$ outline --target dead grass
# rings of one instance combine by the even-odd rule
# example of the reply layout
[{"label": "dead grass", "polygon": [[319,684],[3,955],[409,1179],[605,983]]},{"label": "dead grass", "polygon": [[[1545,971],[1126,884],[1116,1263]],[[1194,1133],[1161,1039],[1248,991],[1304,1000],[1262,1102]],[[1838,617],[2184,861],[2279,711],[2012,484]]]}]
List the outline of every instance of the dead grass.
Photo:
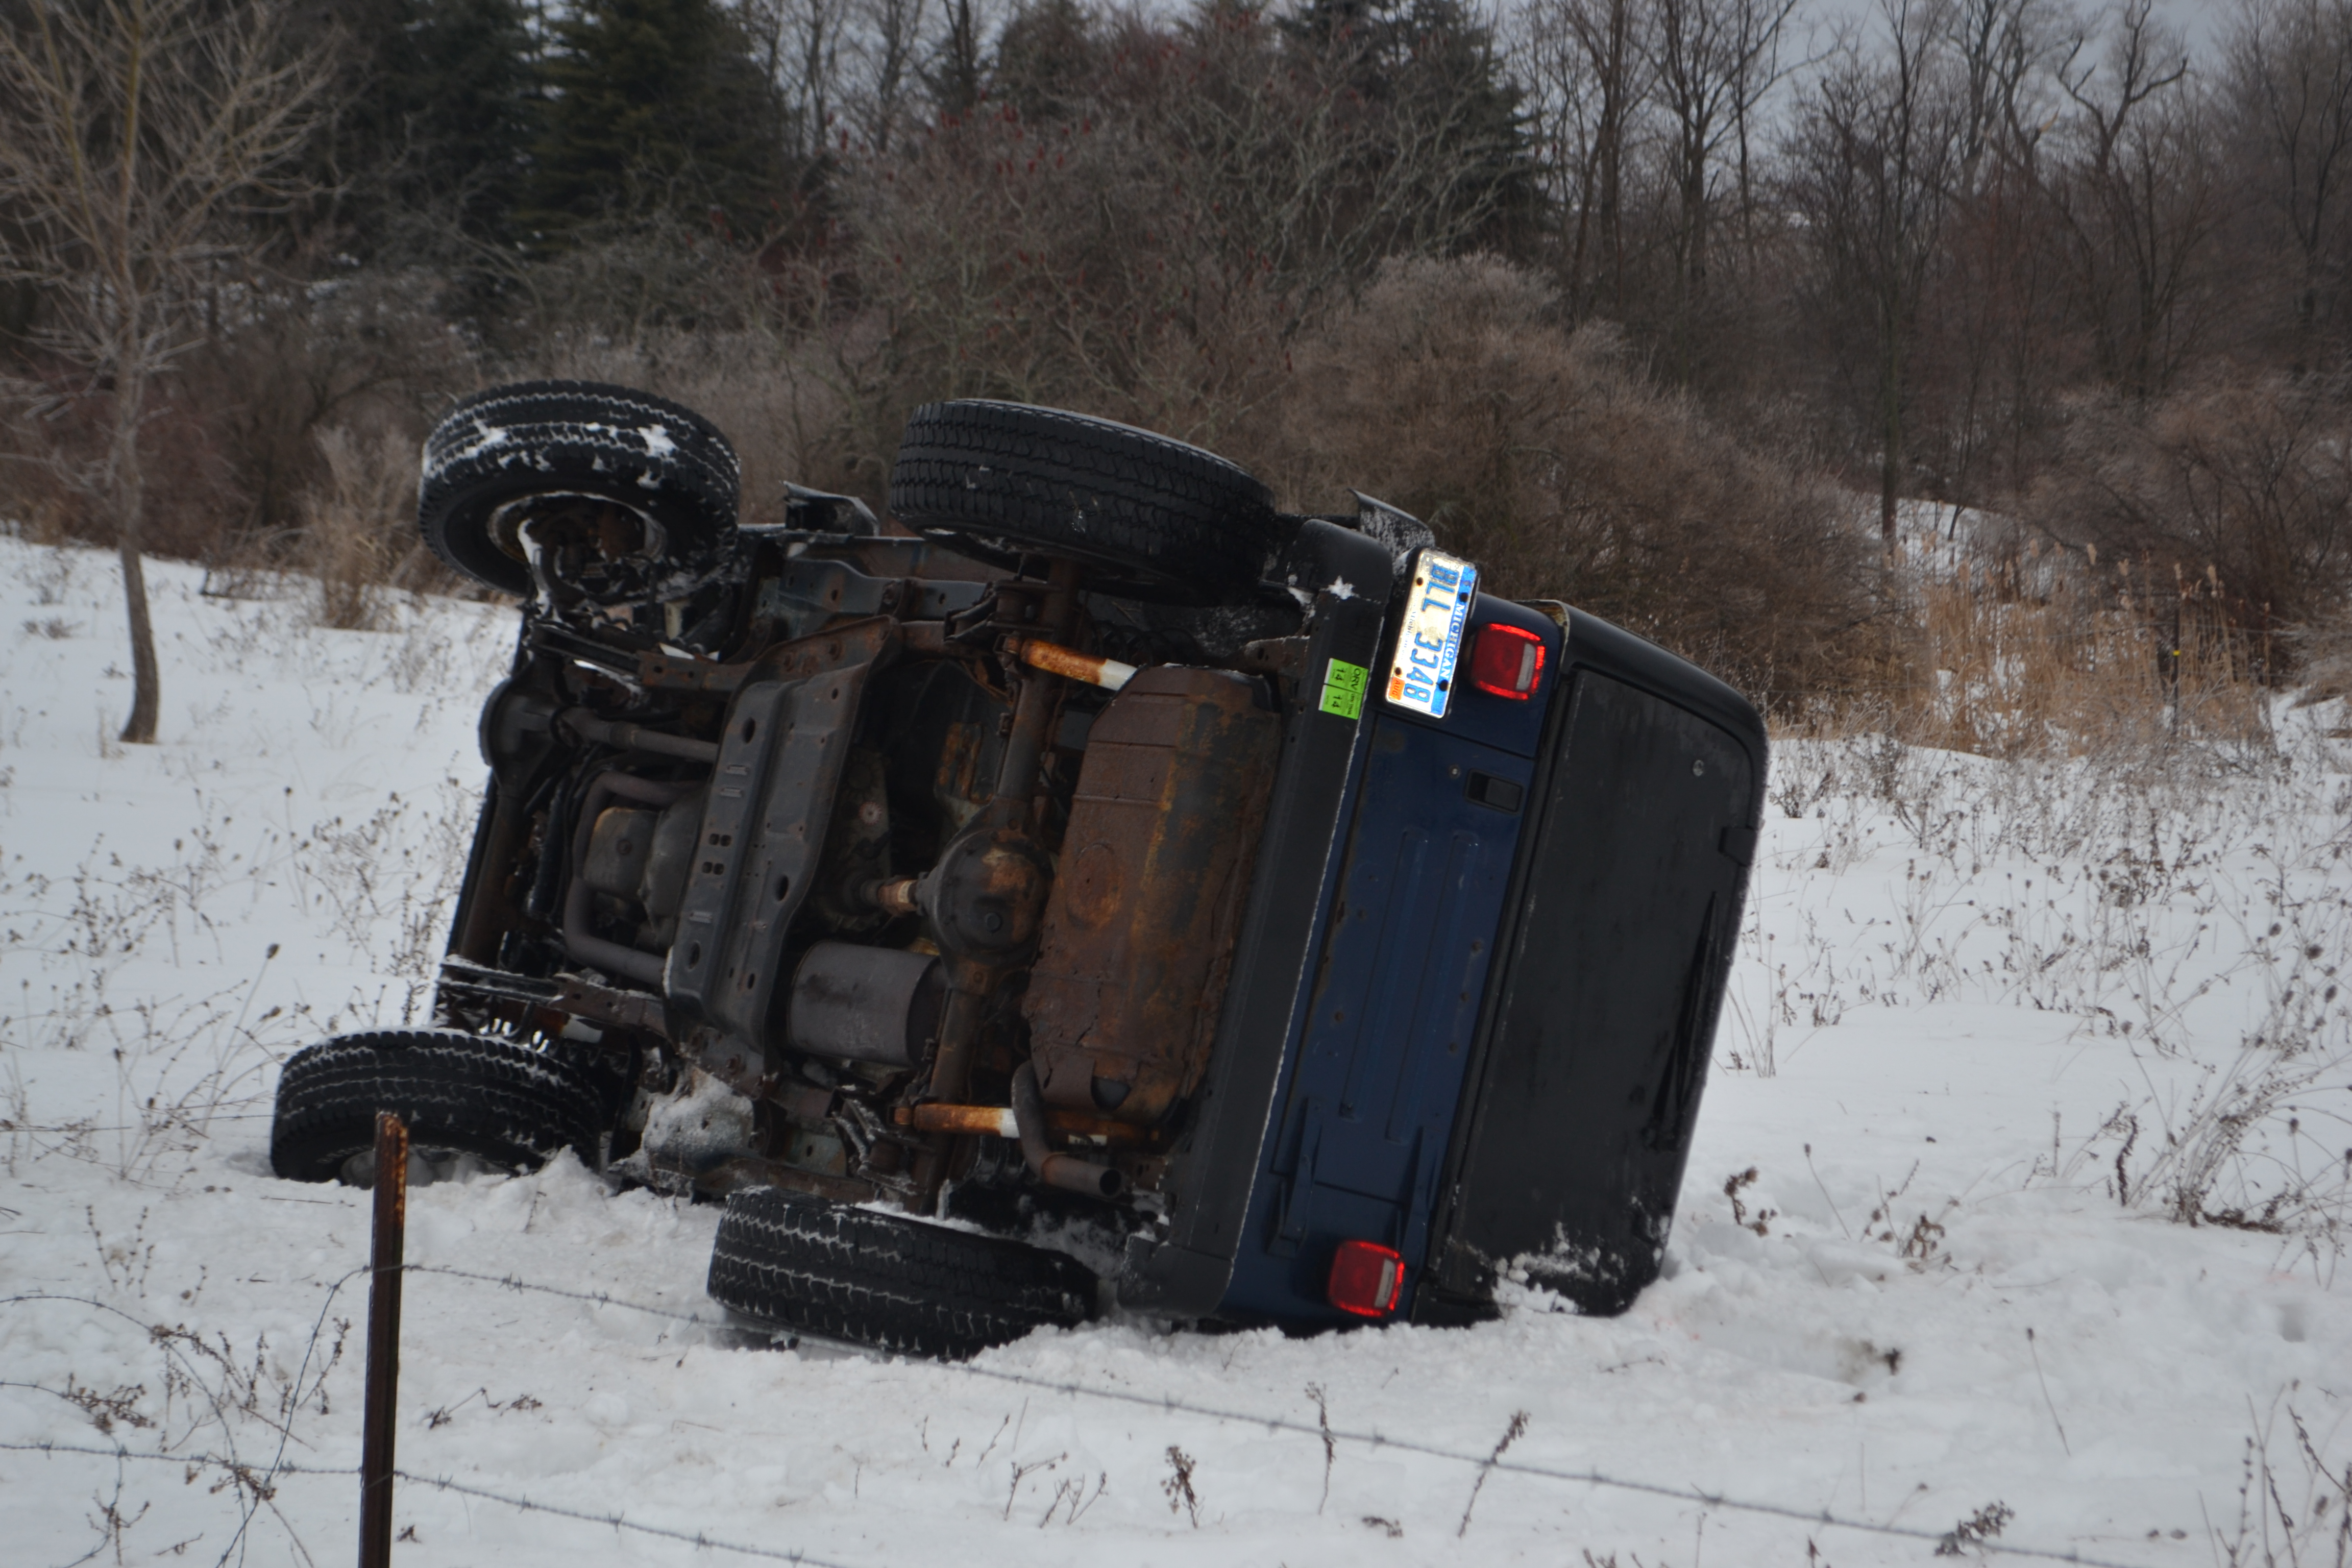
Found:
[{"label": "dead grass", "polygon": [[1881,689],[1861,688],[1861,702],[1817,701],[1832,727],[1882,728],[1909,744],[2000,757],[2149,754],[2189,744],[2262,748],[2268,743],[2270,702],[2262,678],[2277,665],[2267,637],[2235,625],[2219,574],[2159,573],[2130,560],[2102,567],[2095,556],[2030,551],[1986,564],[1965,558],[1938,566],[1916,556],[1898,559],[1896,577],[1907,584],[1881,625]]},{"label": "dead grass", "polygon": [[437,564],[416,531],[415,521],[419,468],[415,443],[392,427],[363,436],[341,426],[326,426],[315,437],[325,471],[304,497],[305,525],[297,559],[316,583],[314,612],[318,625],[341,630],[386,630],[386,594],[425,585]]},{"label": "dead grass", "polygon": [[[1787,734],[1885,734],[1911,744],[2003,756],[2264,746],[2268,690],[2297,670],[2314,700],[2352,694],[2352,631],[2326,636],[2291,620],[2280,582],[2330,594],[2347,479],[2332,405],[2280,386],[2181,396],[2145,417],[2105,407],[2075,412],[2073,489],[2053,479],[2021,503],[2032,533],[1979,541],[1964,563],[1914,550],[1887,558],[1856,501],[1796,451],[1805,420],[1750,418],[1772,437],[1745,440],[1653,376],[1607,323],[1569,323],[1549,278],[1487,256],[1391,262],[1357,294],[1297,316],[1273,296],[1240,295],[1110,344],[1082,333],[1028,373],[1017,336],[1078,327],[1076,297],[979,325],[907,282],[887,300],[830,290],[820,261],[776,274],[688,245],[646,258],[592,247],[532,276],[508,324],[478,335],[450,331],[429,279],[402,276],[280,300],[178,381],[153,429],[158,552],[205,560],[208,593],[305,601],[326,627],[384,628],[402,592],[467,589],[418,544],[413,521],[417,439],[456,394],[502,380],[565,375],[645,386],[704,412],[739,449],[746,521],[779,521],[786,480],[882,499],[899,420],[915,401],[961,394],[1032,396],[1200,440],[1258,472],[1295,511],[1349,510],[1358,488],[1425,518],[1446,546],[1479,559],[1500,593],[1562,599],[1692,658],[1766,706]],[[71,481],[100,409],[88,395],[17,377],[19,418],[0,435],[0,510],[27,539],[102,542],[107,531]],[[961,257],[960,216],[917,203],[908,222]],[[1094,303],[1109,275],[1080,268]]]}]

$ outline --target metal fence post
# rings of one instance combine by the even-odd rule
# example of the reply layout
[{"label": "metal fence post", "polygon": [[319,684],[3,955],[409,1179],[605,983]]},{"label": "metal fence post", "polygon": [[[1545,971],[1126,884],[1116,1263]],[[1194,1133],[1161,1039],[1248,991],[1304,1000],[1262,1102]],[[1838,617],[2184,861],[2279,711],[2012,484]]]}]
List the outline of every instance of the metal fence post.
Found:
[{"label": "metal fence post", "polygon": [[397,1114],[382,1110],[377,1115],[374,1164],[372,1268],[361,1468],[362,1486],[358,1568],[389,1568],[393,1538],[393,1479],[399,1326],[408,1152],[408,1131]]}]

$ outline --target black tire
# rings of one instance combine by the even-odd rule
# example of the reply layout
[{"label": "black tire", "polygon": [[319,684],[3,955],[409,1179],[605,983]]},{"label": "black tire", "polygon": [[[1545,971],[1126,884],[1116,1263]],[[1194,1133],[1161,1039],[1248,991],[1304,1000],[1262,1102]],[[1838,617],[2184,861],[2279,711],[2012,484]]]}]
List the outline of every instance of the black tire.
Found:
[{"label": "black tire", "polygon": [[707,1289],[723,1306],[769,1324],[908,1354],[959,1360],[1045,1326],[1074,1327],[1091,1317],[1097,1286],[1092,1273],[1072,1258],[1012,1241],[845,1205],[773,1187],[732,1193],[718,1228]]},{"label": "black tire", "polygon": [[297,1052],[286,1064],[278,1089],[271,1140],[272,1169],[284,1179],[317,1182],[334,1178],[352,1155],[373,1147],[375,1113],[396,1111],[407,1124],[412,1147],[462,1152],[512,1170],[534,1168],[569,1144],[593,1157],[604,1119],[599,1085],[579,1064],[511,1042],[451,1031],[378,1031],[336,1037]]},{"label": "black tire", "polygon": [[464,399],[436,426],[425,444],[417,516],[425,539],[444,562],[479,584],[525,597],[533,588],[526,563],[498,542],[490,524],[501,505],[531,494],[589,494],[618,503],[657,523],[663,533],[662,564],[673,572],[695,577],[719,561],[736,526],[740,466],[725,437],[707,420],[677,404],[629,388],[573,381],[539,381],[499,386]]},{"label": "black tire", "polygon": [[1024,552],[1076,557],[1094,568],[1087,585],[1096,592],[1184,603],[1224,603],[1253,590],[1278,538],[1272,493],[1245,470],[1207,451],[1130,426],[1054,409],[982,399],[926,404],[909,416],[892,472],[889,505],[898,521],[986,559],[1010,565]]}]

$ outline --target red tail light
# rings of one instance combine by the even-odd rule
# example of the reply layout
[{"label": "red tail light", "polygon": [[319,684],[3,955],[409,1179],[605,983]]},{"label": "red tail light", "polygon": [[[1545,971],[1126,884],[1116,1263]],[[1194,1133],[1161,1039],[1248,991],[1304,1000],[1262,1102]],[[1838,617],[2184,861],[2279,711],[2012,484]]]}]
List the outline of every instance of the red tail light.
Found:
[{"label": "red tail light", "polygon": [[1371,1242],[1352,1239],[1341,1242],[1334,1257],[1327,1293],[1332,1305],[1350,1314],[1377,1319],[1393,1311],[1401,1296],[1404,1268],[1401,1253]]},{"label": "red tail light", "polygon": [[1536,633],[1507,625],[1492,622],[1479,628],[1472,652],[1471,673],[1473,684],[1480,690],[1521,701],[1531,698],[1539,686],[1545,657],[1544,642]]}]

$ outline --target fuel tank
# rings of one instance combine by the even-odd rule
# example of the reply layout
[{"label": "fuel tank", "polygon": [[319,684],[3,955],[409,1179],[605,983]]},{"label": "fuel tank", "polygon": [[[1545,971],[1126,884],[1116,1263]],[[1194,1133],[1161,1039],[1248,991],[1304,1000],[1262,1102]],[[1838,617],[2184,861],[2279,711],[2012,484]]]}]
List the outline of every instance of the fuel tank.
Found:
[{"label": "fuel tank", "polygon": [[1093,723],[1024,1002],[1034,1059],[1045,1102],[1144,1125],[1159,1122],[1201,1082],[1216,1029],[1279,741],[1279,723],[1256,680],[1227,671],[1162,665],[1139,671]]}]

